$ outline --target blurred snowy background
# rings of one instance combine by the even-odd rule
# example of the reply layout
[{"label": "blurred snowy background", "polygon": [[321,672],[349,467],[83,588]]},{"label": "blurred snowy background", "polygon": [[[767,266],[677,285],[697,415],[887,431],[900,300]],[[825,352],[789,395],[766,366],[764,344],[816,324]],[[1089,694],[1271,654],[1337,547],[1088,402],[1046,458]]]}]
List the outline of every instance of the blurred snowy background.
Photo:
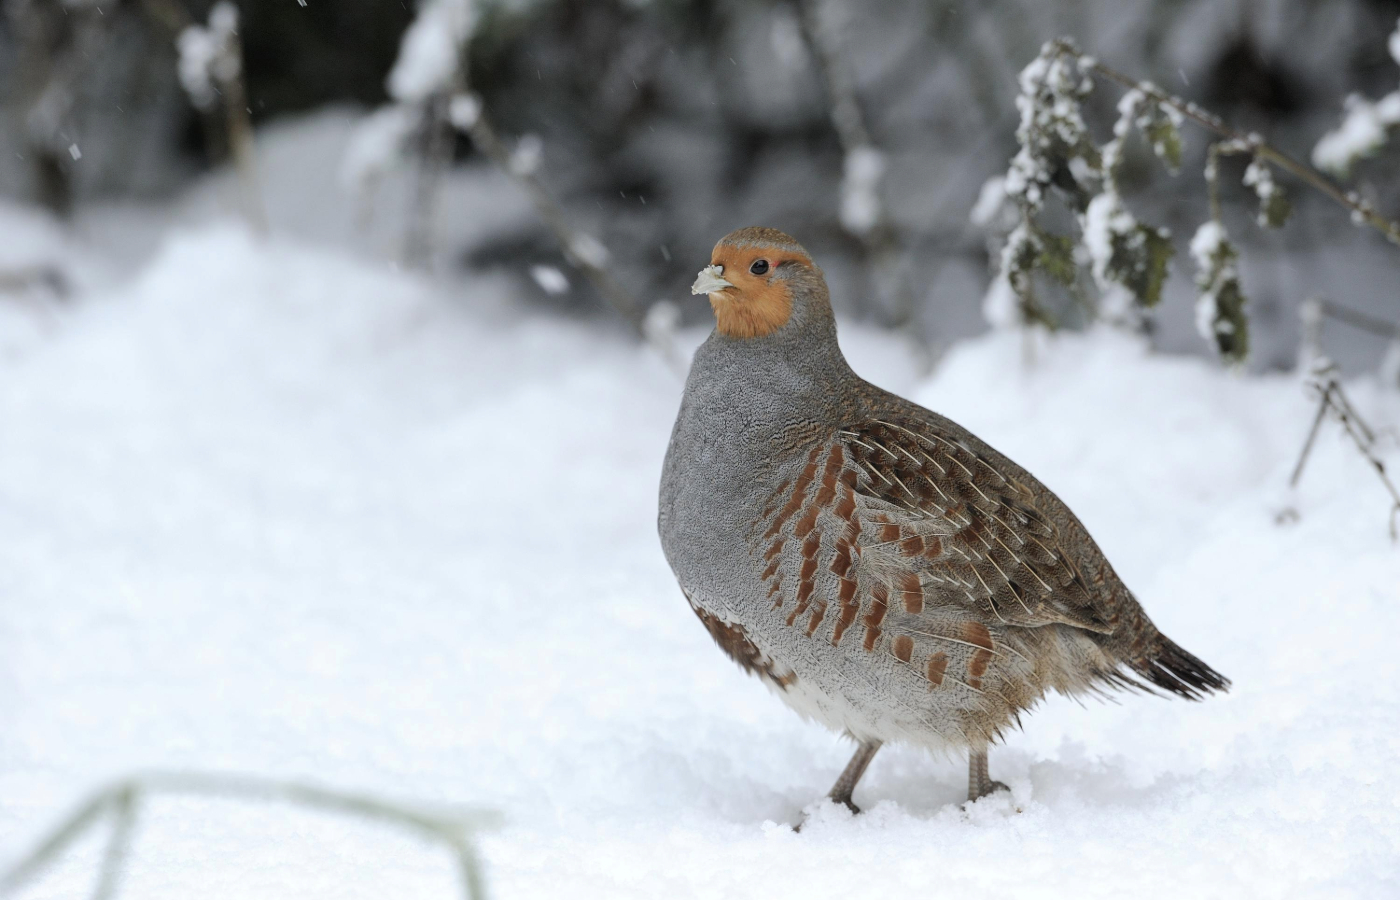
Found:
[{"label": "blurred snowy background", "polygon": [[[1088,324],[1065,299],[1069,332],[988,327],[985,307],[1000,249],[984,187],[1017,154],[1018,72],[1059,35],[1116,69],[1156,83],[1303,162],[1368,151],[1337,183],[1393,220],[1400,210],[1400,46],[1400,1],[820,0],[404,0],[3,0],[0,58],[0,874],[91,789],[137,770],[204,770],[296,779],[419,804],[497,809],[504,823],[479,841],[493,897],[864,896],[877,890],[1057,897],[1375,897],[1400,895],[1400,656],[1400,558],[1387,533],[1387,491],[1340,423],[1325,422],[1297,490],[1287,483],[1317,407],[1297,362],[1320,351],[1338,362],[1372,457],[1400,467],[1400,250],[1322,194],[1278,173],[1295,209],[1283,229],[1259,229],[1244,157],[1221,162],[1220,217],[1238,249],[1253,346],[1244,372],[1223,369],[1197,331],[1190,238],[1209,217],[1205,134],[1184,124],[1181,175],[1167,176],[1139,140],[1117,178],[1134,215],[1169,229],[1176,253],[1160,307],[1131,329]],[[1038,474],[1074,506],[1163,629],[1235,680],[1231,695],[1199,706],[1127,697],[1120,706],[1049,701],[992,759],[1014,794],[960,807],[963,765],[896,748],[881,755],[858,793],[867,816],[823,808],[799,837],[788,830],[846,762],[842,742],[800,721],[717,652],[676,589],[655,540],[655,490],[686,358],[708,331],[708,308],[687,290],[718,236],[749,223],[777,226],[800,238],[827,272],[855,369],[962,422]],[[453,855],[416,835],[294,808],[158,795],[138,804],[124,896],[450,896],[461,889]],[[105,849],[101,828],[68,847],[22,896],[68,896],[91,888]],[[1121,89],[1101,84],[1083,107],[1098,142],[1110,138]],[[1305,337],[1299,313],[1340,309]]]}]

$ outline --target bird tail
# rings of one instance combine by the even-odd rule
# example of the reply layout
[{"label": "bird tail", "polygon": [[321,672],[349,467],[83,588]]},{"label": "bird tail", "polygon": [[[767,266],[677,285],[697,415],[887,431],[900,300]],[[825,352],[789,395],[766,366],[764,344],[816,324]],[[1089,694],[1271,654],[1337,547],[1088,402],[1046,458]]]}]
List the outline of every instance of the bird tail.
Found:
[{"label": "bird tail", "polygon": [[1204,662],[1160,633],[1154,650],[1130,664],[1135,674],[1151,685],[1186,699],[1199,700],[1209,693],[1228,691],[1232,682]]}]

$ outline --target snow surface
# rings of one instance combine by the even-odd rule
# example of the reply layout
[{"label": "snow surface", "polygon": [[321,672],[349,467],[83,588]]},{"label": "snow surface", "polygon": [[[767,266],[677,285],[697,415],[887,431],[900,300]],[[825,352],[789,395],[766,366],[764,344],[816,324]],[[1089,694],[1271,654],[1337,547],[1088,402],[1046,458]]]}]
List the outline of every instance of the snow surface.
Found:
[{"label": "snow surface", "polygon": [[[993,773],[1013,790],[964,807],[965,764],[898,747],[882,750],[856,795],[865,816],[817,803],[846,762],[849,745],[800,719],[722,656],[681,599],[654,534],[658,472],[682,386],[657,357],[615,331],[536,315],[498,316],[512,282],[493,278],[435,285],[353,254],[280,238],[263,244],[230,226],[197,226],[172,235],[132,282],[85,292],[58,331],[0,360],[0,861],[13,860],[93,786],[135,769],[206,769],[292,778],[410,800],[496,808],[506,823],[481,841],[494,898],[825,897],[905,896],[1378,898],[1400,895],[1400,654],[1400,553],[1385,535],[1386,502],[1373,473],[1329,424],[1295,497],[1283,489],[1312,412],[1294,377],[1233,378],[1205,360],[1150,356],[1137,341],[1108,330],[1046,341],[1028,364],[1021,335],[1001,332],[957,346],[927,381],[897,338],[843,325],[843,342],[857,370],[959,420],[1041,476],[1075,508],[1164,631],[1235,680],[1232,694],[1200,704],[1124,695],[1118,705],[1050,700],[992,754]],[[452,859],[440,849],[381,827],[282,807],[167,798],[142,809],[124,897],[451,897],[458,888]],[[87,840],[23,896],[66,897],[89,890],[101,846]],[[1394,459],[1400,397],[1361,380],[1347,387]],[[1301,514],[1291,525],[1274,521],[1288,504]]]}]

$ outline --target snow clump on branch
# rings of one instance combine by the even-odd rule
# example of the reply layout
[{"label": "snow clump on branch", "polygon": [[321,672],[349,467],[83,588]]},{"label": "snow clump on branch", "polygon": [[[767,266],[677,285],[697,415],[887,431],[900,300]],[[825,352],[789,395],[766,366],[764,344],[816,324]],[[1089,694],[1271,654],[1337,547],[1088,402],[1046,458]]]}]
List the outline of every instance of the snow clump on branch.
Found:
[{"label": "snow clump on branch", "polygon": [[450,123],[464,131],[475,124],[481,113],[479,99],[460,90],[460,74],[465,63],[465,48],[478,21],[476,0],[422,0],[417,15],[402,37],[398,56],[386,80],[386,89],[393,102],[368,115],[357,125],[348,142],[339,173],[342,185],[356,192],[367,192],[383,175],[403,162],[418,134],[431,127],[435,98],[451,95],[445,110]]},{"label": "snow clump on branch", "polygon": [[881,213],[881,204],[878,194],[879,184],[886,168],[884,155],[877,149],[867,144],[853,148],[845,157],[841,194],[840,219],[843,227],[850,233],[858,235],[867,234],[879,224]]},{"label": "snow clump on branch", "polygon": [[1236,364],[1243,362],[1248,350],[1248,335],[1245,314],[1246,299],[1240,288],[1237,265],[1237,254],[1223,226],[1211,219],[1200,226],[1191,240],[1190,251],[1198,270],[1196,282],[1199,293],[1196,305],[1196,324],[1199,334],[1213,345],[1222,358]]},{"label": "snow clump on branch", "polygon": [[[1132,90],[1122,98],[1112,140],[1099,148],[1084,122],[1081,105],[1093,90],[1093,58],[1079,54],[1064,42],[1051,41],[1020,74],[1017,104],[1021,119],[1016,134],[1020,148],[1000,182],[1000,193],[1018,214],[1000,254],[1000,269],[983,307],[1000,325],[1012,322],[1054,324],[1035,296],[1034,275],[1039,271],[1079,296],[1079,268],[1086,262],[1100,296],[1100,311],[1106,318],[1130,323],[1159,301],[1172,250],[1168,231],[1139,222],[1127,209],[1116,183],[1126,137],[1136,128],[1168,167],[1174,170],[1180,164],[1179,114],[1163,106],[1146,90]],[[1053,188],[1076,214],[1080,238],[1050,232],[1038,219]],[[990,181],[979,198],[975,221],[990,224],[998,217]],[[1019,316],[1006,316],[1006,287],[1018,298]]]},{"label": "snow clump on branch", "polygon": [[181,84],[198,110],[205,111],[212,109],[221,87],[239,76],[241,69],[239,55],[233,52],[233,43],[237,33],[239,17],[237,8],[227,0],[221,0],[211,9],[207,26],[193,25],[186,27],[177,37],[178,73]]},{"label": "snow clump on branch", "polygon": [[[992,236],[1005,233],[1004,245],[989,254],[1000,263],[983,302],[986,317],[995,327],[1056,323],[1035,297],[1036,274],[1047,276],[1100,318],[1137,327],[1160,301],[1173,251],[1169,230],[1139,222],[1125,204],[1117,181],[1127,139],[1136,130],[1171,174],[1179,173],[1182,155],[1180,125],[1188,118],[1221,137],[1210,145],[1204,172],[1212,218],[1197,230],[1189,246],[1197,268],[1197,328],[1225,362],[1242,364],[1249,348],[1247,304],[1240,284],[1236,252],[1221,222],[1218,160],[1223,155],[1250,154],[1242,182],[1259,198],[1258,224],[1269,228],[1281,226],[1291,210],[1289,200],[1274,176],[1275,165],[1299,175],[1297,165],[1254,135],[1234,132],[1217,117],[1151,83],[1134,81],[1083,53],[1066,39],[1050,40],[1019,75],[1017,150],[1004,176],[987,180],[971,217]],[[1100,147],[1093,142],[1080,108],[1093,90],[1093,75],[1129,86],[1119,102],[1111,139]],[[1050,194],[1059,198],[1077,227],[1078,234],[1055,233],[1040,221]],[[1370,108],[1383,110],[1385,122],[1400,123],[1399,90]],[[1099,296],[1096,310],[1083,295],[1081,272],[1086,267]],[[1367,208],[1348,196],[1353,215],[1376,225]],[[1400,61],[1399,29],[1389,44]],[[1377,226],[1391,236],[1396,231],[1382,220]]]},{"label": "snow clump on branch", "polygon": [[478,15],[474,0],[426,0],[420,6],[420,11],[403,36],[398,56],[387,80],[387,88],[391,97],[399,102],[420,103],[439,93],[450,89],[457,76],[465,43],[475,29]]},{"label": "snow clump on branch", "polygon": [[[1346,114],[1341,124],[1321,138],[1313,150],[1312,159],[1316,166],[1344,178],[1359,159],[1374,155],[1382,149],[1400,125],[1400,88],[1373,102],[1354,93],[1345,100]],[[1389,39],[1388,48],[1393,59],[1400,64],[1400,20]]]}]

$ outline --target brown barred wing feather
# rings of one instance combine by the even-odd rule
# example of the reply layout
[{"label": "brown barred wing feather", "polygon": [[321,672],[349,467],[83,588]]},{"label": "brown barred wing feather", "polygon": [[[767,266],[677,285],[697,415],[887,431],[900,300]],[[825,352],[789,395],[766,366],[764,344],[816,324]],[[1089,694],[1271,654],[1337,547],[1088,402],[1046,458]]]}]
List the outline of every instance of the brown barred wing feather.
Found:
[{"label": "brown barred wing feather", "polygon": [[1033,491],[955,435],[944,434],[931,422],[880,418],[843,427],[837,435],[858,475],[854,491],[862,498],[861,525],[865,563],[890,570],[898,588],[922,600],[927,586],[945,600],[972,604],[988,622],[1030,628],[1059,622],[1102,634],[1112,631],[1082,574],[1063,550],[1058,527],[1037,507]]}]

